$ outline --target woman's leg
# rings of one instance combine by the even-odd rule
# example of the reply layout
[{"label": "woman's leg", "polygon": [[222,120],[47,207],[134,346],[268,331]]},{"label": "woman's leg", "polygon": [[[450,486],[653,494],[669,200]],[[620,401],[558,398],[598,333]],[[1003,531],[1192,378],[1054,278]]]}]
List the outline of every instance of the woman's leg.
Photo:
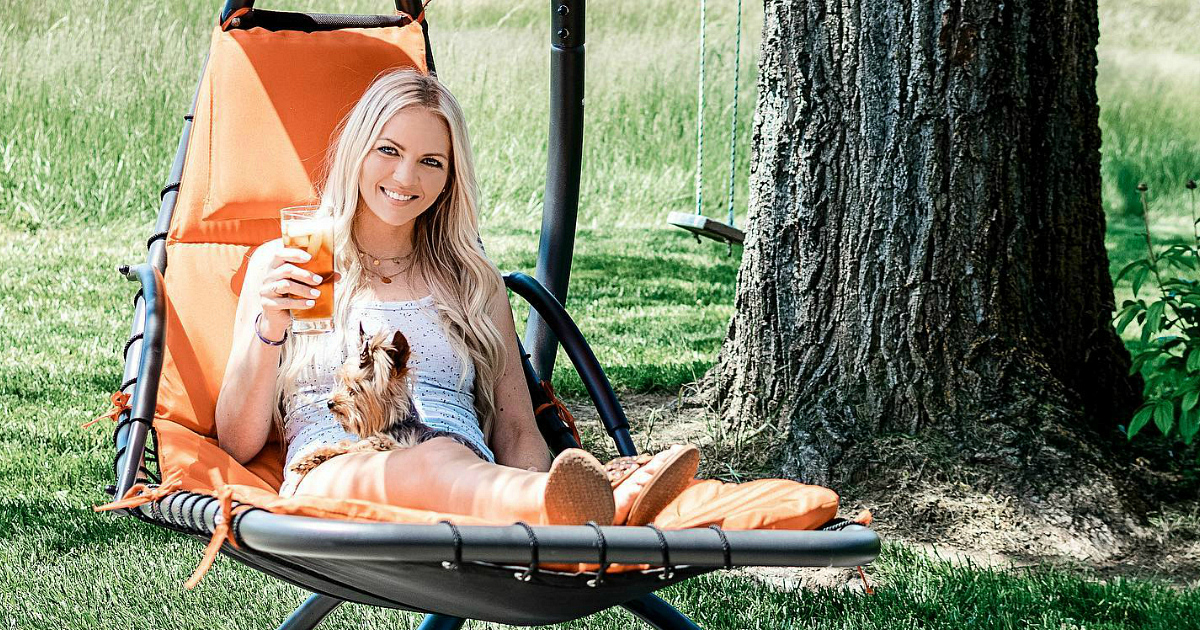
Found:
[{"label": "woman's leg", "polygon": [[569,451],[556,459],[550,473],[538,473],[499,465],[481,460],[471,449],[450,438],[436,438],[404,450],[347,453],[326,461],[308,473],[300,483],[296,493],[339,498],[351,498],[441,512],[470,515],[500,522],[565,523],[581,524],[592,519],[605,525],[612,522],[613,506],[611,488],[598,464],[580,451]]}]

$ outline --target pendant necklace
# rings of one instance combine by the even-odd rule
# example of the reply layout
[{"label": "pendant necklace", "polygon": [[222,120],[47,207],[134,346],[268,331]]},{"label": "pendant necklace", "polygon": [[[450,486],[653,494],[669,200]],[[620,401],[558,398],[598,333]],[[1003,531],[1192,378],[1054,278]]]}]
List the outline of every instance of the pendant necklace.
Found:
[{"label": "pendant necklace", "polygon": [[[409,270],[412,266],[411,262],[392,274],[384,274],[375,269],[385,261],[398,265],[407,260],[412,259],[413,253],[411,252],[402,256],[390,257],[377,257],[366,252],[356,247],[360,257],[360,262],[364,270],[378,278],[382,284],[387,285],[393,283],[392,279]],[[369,259],[370,265],[366,264]]]}]

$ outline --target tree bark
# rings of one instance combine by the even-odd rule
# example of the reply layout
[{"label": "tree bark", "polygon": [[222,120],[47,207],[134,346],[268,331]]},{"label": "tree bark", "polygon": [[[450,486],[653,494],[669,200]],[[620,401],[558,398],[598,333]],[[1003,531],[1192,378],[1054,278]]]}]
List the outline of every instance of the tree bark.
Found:
[{"label": "tree bark", "polygon": [[[1114,301],[1104,240],[1105,222],[1100,197],[1098,104],[1096,90],[1097,1],[939,0],[927,3],[892,0],[767,0],[753,141],[749,229],[739,275],[735,314],[717,364],[706,381],[728,427],[741,437],[776,435],[784,473],[806,481],[833,484],[849,482],[866,462],[867,445],[889,434],[940,436],[969,464],[1003,468],[1008,480],[1049,475],[1064,483],[1079,476],[1066,468],[1100,436],[1112,437],[1140,398],[1138,383],[1127,376],[1129,357],[1110,325]],[[1081,455],[1096,464],[1099,454]]]}]

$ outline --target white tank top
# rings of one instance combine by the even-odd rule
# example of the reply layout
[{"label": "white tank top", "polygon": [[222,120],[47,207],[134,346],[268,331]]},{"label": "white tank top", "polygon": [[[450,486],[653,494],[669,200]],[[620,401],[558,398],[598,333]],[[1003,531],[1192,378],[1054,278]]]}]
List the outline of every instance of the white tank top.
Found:
[{"label": "white tank top", "polygon": [[[442,328],[431,295],[419,300],[399,302],[366,301],[352,305],[347,330],[357,330],[360,322],[368,336],[381,331],[399,330],[406,336],[412,349],[410,364],[414,372],[413,399],[419,419],[431,429],[452,433],[462,438],[478,453],[491,462],[495,459],[482,434],[474,408],[474,368],[468,360],[464,376],[463,365]],[[319,447],[346,441],[354,442],[361,438],[344,430],[327,407],[327,398],[334,386],[334,374],[350,354],[349,343],[357,343],[357,334],[346,334],[347,346],[342,348],[333,347],[343,335],[327,334],[318,338],[330,347],[318,349],[318,364],[307,378],[298,379],[294,391],[284,396],[284,439],[287,446],[284,481],[281,491],[293,491],[301,476],[287,471],[292,462]]]}]

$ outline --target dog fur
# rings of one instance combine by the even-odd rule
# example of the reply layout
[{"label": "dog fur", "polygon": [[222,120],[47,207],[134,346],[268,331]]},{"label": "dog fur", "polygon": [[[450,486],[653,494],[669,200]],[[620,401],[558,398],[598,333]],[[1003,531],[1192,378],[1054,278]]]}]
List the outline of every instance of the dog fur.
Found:
[{"label": "dog fur", "polygon": [[381,332],[368,337],[360,325],[360,353],[351,357],[336,371],[336,384],[328,399],[328,408],[347,432],[360,436],[361,440],[320,447],[289,466],[289,470],[303,474],[335,456],[350,452],[398,450],[415,446],[425,428],[414,416],[410,388],[411,370],[409,366],[411,347],[406,337],[399,330],[393,333]]}]

